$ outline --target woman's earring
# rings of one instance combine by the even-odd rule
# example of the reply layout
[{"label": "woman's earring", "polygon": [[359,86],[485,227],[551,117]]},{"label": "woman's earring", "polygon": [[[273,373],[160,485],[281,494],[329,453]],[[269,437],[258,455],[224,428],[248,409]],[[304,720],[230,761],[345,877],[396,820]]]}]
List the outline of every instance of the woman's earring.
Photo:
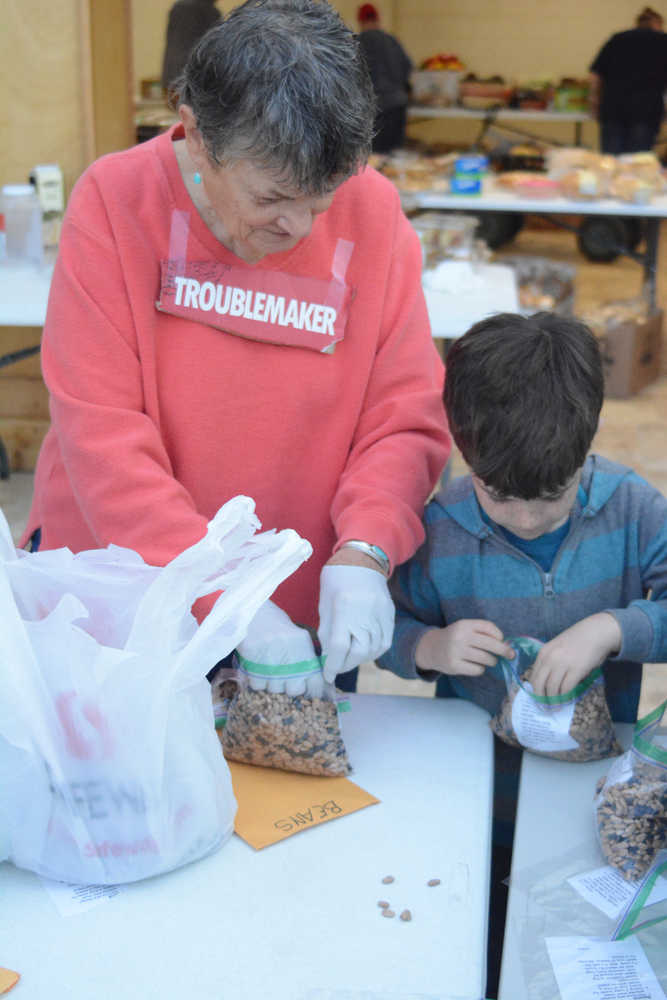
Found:
[{"label": "woman's earring", "polygon": [[196,170],[193,176],[193,180],[196,185],[201,184],[202,181],[201,174],[197,171]]}]

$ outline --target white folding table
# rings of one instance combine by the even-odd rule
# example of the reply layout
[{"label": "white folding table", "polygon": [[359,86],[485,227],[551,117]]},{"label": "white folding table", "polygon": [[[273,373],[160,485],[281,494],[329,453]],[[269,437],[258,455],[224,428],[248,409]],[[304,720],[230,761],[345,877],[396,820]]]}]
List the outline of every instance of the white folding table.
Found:
[{"label": "white folding table", "polygon": [[[422,209],[460,210],[473,213],[488,212],[526,213],[547,216],[571,215],[576,216],[623,216],[643,219],[645,230],[645,253],[631,252],[627,254],[643,265],[645,283],[651,308],[655,308],[660,220],[667,217],[667,193],[656,197],[646,204],[628,203],[609,198],[590,201],[569,199],[563,196],[526,198],[520,197],[498,185],[493,176],[484,179],[481,193],[471,195],[429,191],[402,193],[403,208],[407,211]],[[560,223],[565,228],[576,228]]]},{"label": "white folding table", "polygon": [[[596,846],[595,822],[593,802],[597,780],[609,771],[612,760],[576,763],[553,760],[523,751],[510,883],[498,1000],[533,1000],[526,984],[521,955],[521,934],[527,920],[527,891],[533,872],[547,873],[557,860],[572,851],[584,850],[602,866],[606,863],[603,855]],[[615,728],[620,742],[625,749],[631,745],[634,726],[617,724]],[[667,924],[663,924],[665,940],[667,948]],[[542,970],[551,977],[551,968]]]},{"label": "white folding table", "polygon": [[53,270],[53,260],[47,260],[41,267],[30,263],[15,263],[0,259],[0,326],[21,326],[40,327],[44,324],[49,293]]},{"label": "white folding table", "polygon": [[[377,695],[351,695],[352,710],[340,718],[354,772],[350,777],[382,802],[305,831],[258,852],[235,836],[216,853],[179,871],[125,887],[113,900],[71,917],[62,917],[36,875],[0,864],[0,964],[22,973],[15,1000],[293,1000],[479,1000],[484,996],[493,772],[492,738],[486,713],[465,701]],[[383,919],[376,902],[388,898],[397,908],[396,919]],[[403,906],[412,910],[412,922],[397,919]],[[386,873],[396,877],[391,886],[381,884]],[[424,884],[435,876],[442,881],[436,888]]]},{"label": "white folding table", "polygon": [[483,121],[482,131],[476,140],[478,143],[489,127],[493,126],[505,131],[537,141],[552,141],[529,131],[525,127],[527,122],[547,123],[564,123],[574,125],[574,141],[577,146],[581,145],[581,134],[582,124],[596,121],[589,113],[582,111],[557,111],[549,109],[539,110],[520,109],[498,106],[485,109],[475,109],[458,106],[440,107],[436,106],[412,104],[408,106],[408,118],[415,121],[439,118],[477,120]]},{"label": "white folding table", "polygon": [[514,269],[504,264],[477,263],[471,266],[467,261],[448,260],[441,263],[435,271],[442,275],[443,284],[439,287],[433,284],[428,272],[423,273],[422,282],[433,337],[448,340],[462,336],[471,325],[497,312],[517,312],[519,308],[518,286]]}]

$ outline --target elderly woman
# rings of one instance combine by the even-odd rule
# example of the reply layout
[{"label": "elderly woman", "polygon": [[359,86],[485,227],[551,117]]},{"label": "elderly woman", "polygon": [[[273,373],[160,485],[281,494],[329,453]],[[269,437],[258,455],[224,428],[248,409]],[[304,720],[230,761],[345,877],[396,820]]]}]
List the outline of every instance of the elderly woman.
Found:
[{"label": "elderly woman", "polygon": [[[390,182],[364,166],[370,148],[374,110],[371,85],[353,35],[328,4],[317,0],[249,0],[206,34],[192,53],[180,84],[180,124],[151,141],[97,161],[80,177],[68,205],[43,338],[43,372],[50,394],[52,424],[40,452],[25,543],[80,550],[114,543],[137,550],[147,562],[161,566],[202,537],[215,510],[237,493],[253,497],[263,529],[292,527],[313,544],[313,556],[276,591],[275,602],[296,622],[319,627],[329,679],[382,652],[390,642],[394,610],[385,581],[392,567],[408,558],[422,540],[421,509],[449,454],[441,404],[442,367],[432,344],[420,281],[421,249]],[[205,598],[195,610],[201,618],[211,605]]]}]

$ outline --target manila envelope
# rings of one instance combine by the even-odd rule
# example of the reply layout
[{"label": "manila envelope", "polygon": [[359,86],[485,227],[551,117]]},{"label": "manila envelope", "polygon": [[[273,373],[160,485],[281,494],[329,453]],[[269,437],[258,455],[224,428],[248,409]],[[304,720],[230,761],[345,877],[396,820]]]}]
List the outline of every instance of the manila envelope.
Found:
[{"label": "manila envelope", "polygon": [[344,777],[321,777],[289,772],[250,764],[228,761],[238,809],[235,821],[235,832],[255,849],[260,849],[314,826],[331,820],[381,801]]}]

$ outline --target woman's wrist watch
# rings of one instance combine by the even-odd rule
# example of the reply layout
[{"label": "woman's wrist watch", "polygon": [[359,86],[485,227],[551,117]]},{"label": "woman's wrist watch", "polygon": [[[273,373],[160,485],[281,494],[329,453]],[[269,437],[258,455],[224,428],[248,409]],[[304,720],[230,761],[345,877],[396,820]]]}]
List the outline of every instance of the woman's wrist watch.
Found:
[{"label": "woman's wrist watch", "polygon": [[342,547],[350,547],[362,552],[368,556],[377,563],[386,576],[389,576],[391,567],[389,559],[385,552],[378,546],[361,540],[353,539],[344,542]]}]

